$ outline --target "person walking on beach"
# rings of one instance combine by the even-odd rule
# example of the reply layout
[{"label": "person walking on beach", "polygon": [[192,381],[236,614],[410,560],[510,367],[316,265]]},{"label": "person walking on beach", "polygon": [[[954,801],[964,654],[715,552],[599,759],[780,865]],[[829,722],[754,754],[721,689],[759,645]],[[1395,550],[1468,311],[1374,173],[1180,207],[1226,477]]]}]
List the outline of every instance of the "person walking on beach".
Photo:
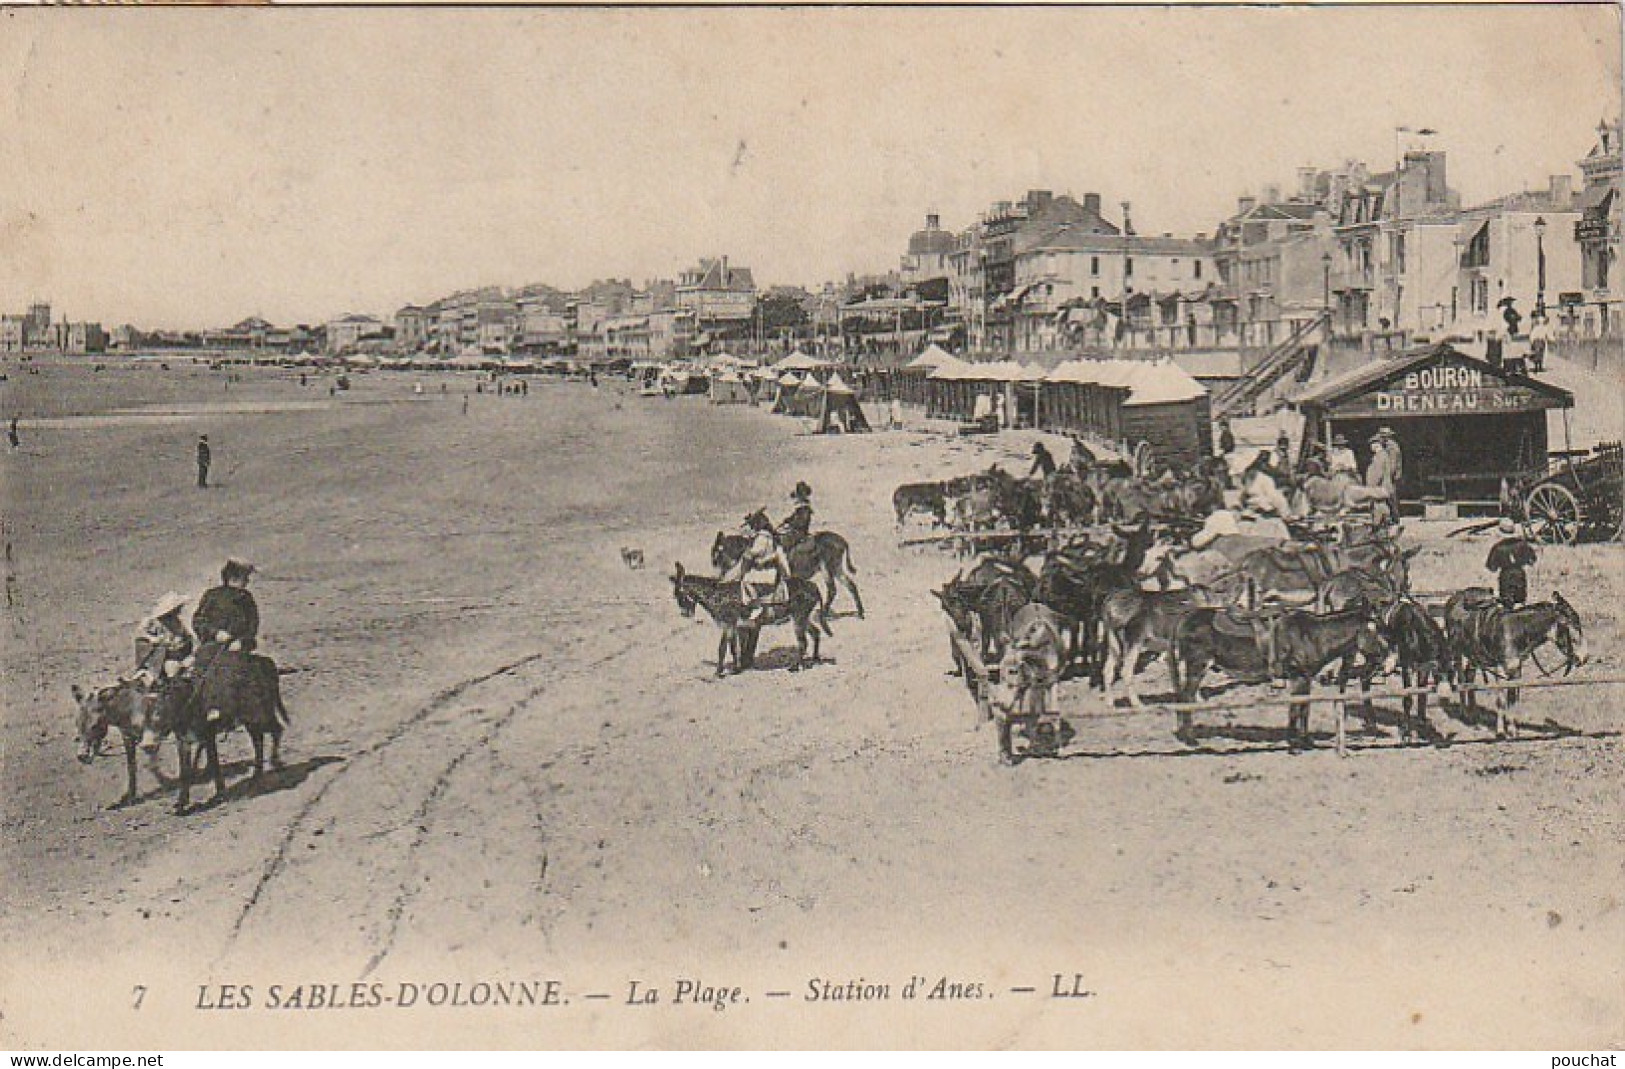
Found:
[{"label": "person walking on beach", "polygon": [[199,435],[196,449],[197,488],[207,488],[209,471],[212,461],[212,452],[206,435]]},{"label": "person walking on beach", "polygon": [[8,441],[12,451],[17,451],[20,447],[20,438],[18,426],[18,419],[14,417],[9,421],[8,428]]},{"label": "person walking on beach", "polygon": [[465,392],[462,398],[462,415],[466,416],[468,412],[469,402],[469,395]]}]

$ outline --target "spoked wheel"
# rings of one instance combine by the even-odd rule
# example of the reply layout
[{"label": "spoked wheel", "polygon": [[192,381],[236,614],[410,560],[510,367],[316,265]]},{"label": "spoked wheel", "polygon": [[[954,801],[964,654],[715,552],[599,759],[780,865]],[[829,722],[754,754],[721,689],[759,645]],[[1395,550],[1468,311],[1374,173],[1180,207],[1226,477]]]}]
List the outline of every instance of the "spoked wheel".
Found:
[{"label": "spoked wheel", "polygon": [[1525,502],[1527,522],[1531,537],[1544,544],[1574,544],[1578,539],[1582,524],[1582,513],[1578,500],[1569,489],[1556,482],[1547,482],[1539,485],[1529,492]]}]

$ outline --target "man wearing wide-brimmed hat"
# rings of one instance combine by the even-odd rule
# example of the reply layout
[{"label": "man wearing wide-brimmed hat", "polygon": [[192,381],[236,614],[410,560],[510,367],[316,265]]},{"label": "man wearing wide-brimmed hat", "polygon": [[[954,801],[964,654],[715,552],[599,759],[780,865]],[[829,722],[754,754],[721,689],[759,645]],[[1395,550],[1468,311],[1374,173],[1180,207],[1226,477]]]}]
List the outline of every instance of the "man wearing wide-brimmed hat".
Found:
[{"label": "man wearing wide-brimmed hat", "polygon": [[1391,522],[1398,522],[1398,508],[1397,485],[1402,473],[1401,455],[1395,434],[1390,427],[1384,426],[1377,431],[1372,440],[1371,447],[1372,456],[1366,472],[1366,486],[1384,491],[1387,499],[1388,517]]},{"label": "man wearing wide-brimmed hat", "polygon": [[798,481],[790,497],[794,505],[792,512],[781,522],[775,532],[782,548],[787,552],[808,537],[813,520],[813,511],[810,502],[813,489],[804,481]]},{"label": "man wearing wide-brimmed hat", "polygon": [[170,590],[160,598],[139,625],[135,639],[137,668],[133,678],[152,686],[179,673],[194,650],[194,639],[181,619],[180,610],[187,604],[187,597]]},{"label": "man wearing wide-brimmed hat", "polygon": [[1334,476],[1342,471],[1354,476],[1358,481],[1359,471],[1357,460],[1346,436],[1338,432],[1333,438],[1332,446],[1328,454],[1328,475]]}]

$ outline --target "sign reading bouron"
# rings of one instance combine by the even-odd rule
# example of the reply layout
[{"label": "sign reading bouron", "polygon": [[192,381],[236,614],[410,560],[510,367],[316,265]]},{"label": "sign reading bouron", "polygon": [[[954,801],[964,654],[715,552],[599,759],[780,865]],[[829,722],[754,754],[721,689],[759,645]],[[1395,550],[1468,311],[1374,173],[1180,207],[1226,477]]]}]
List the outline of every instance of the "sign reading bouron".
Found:
[{"label": "sign reading bouron", "polygon": [[1393,417],[1462,414],[1467,415],[1533,411],[1561,407],[1561,402],[1528,386],[1512,383],[1477,368],[1445,364],[1415,370],[1358,396],[1352,397],[1337,406],[1338,416],[1370,416]]}]

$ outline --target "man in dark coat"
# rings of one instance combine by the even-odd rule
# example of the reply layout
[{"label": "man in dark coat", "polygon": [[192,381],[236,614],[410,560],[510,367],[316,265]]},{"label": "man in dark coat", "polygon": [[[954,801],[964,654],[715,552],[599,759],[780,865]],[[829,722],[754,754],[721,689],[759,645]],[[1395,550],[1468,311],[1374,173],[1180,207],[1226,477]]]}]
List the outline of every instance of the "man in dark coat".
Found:
[{"label": "man in dark coat", "polygon": [[202,645],[199,658],[200,663],[210,660],[223,648],[251,652],[256,647],[260,618],[255,600],[247,589],[253,565],[229,559],[221,570],[221,585],[205,592],[200,599],[192,620],[192,628]]},{"label": "man in dark coat", "polygon": [[1032,449],[1033,462],[1028,477],[1038,476],[1046,478],[1054,473],[1056,469],[1056,463],[1052,456],[1042,442],[1035,442]]},{"label": "man in dark coat", "polygon": [[212,460],[211,450],[206,435],[200,435],[196,447],[197,488],[206,488],[208,475]]},{"label": "man in dark coat", "polygon": [[795,506],[792,511],[779,526],[776,533],[781,546],[787,552],[809,536],[813,518],[813,512],[810,502],[812,491],[809,485],[803,481],[798,481],[791,496]]},{"label": "man in dark coat", "polygon": [[1503,537],[1492,547],[1486,561],[1486,569],[1497,573],[1499,600],[1506,609],[1514,609],[1524,604],[1528,598],[1528,581],[1526,569],[1536,564],[1536,555],[1531,543],[1517,534],[1514,524],[1509,520],[1502,520],[1498,528]]}]

